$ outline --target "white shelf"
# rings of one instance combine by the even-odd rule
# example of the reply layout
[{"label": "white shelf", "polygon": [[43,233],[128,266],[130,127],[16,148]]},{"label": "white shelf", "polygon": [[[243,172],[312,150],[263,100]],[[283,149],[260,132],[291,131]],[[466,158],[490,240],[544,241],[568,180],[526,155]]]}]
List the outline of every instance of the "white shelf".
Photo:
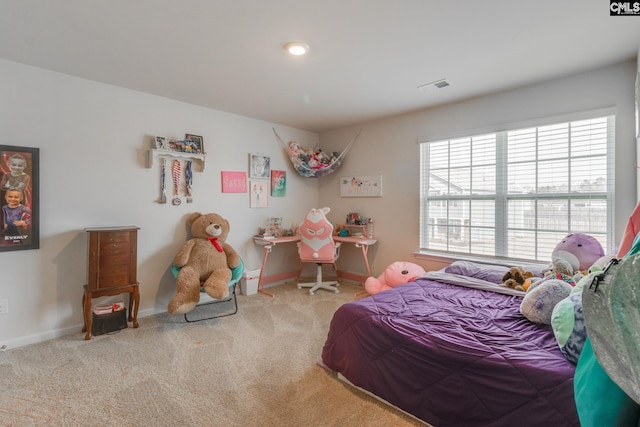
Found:
[{"label": "white shelf", "polygon": [[161,158],[172,160],[189,160],[193,161],[193,170],[201,172],[204,171],[205,163],[205,154],[196,154],[176,151],[156,149],[148,149],[147,167],[151,168],[157,164]]}]

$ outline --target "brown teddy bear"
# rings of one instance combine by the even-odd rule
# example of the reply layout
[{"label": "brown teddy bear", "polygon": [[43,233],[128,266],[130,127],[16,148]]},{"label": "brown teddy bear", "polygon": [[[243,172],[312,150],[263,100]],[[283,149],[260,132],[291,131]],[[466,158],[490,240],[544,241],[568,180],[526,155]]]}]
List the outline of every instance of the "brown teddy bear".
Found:
[{"label": "brown teddy bear", "polygon": [[202,214],[198,212],[188,216],[187,221],[191,228],[192,238],[185,243],[175,256],[173,264],[180,268],[176,283],[176,294],[168,304],[168,313],[173,314],[184,314],[193,309],[199,301],[201,282],[205,292],[213,298],[220,299],[227,297],[229,293],[228,284],[232,276],[231,269],[237,267],[240,263],[240,258],[237,252],[225,241],[230,230],[229,222],[217,213]]},{"label": "brown teddy bear", "polygon": [[533,273],[530,271],[526,271],[521,267],[512,267],[504,274],[502,279],[504,286],[518,290],[525,291],[529,286],[531,282],[530,280],[533,276]]}]

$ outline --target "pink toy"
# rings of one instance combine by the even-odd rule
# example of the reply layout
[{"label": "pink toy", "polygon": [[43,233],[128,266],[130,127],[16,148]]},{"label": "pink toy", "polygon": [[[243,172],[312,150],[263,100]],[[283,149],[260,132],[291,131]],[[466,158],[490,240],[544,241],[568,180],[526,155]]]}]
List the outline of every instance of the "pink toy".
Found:
[{"label": "pink toy", "polygon": [[364,285],[367,292],[371,295],[373,295],[411,281],[425,274],[425,270],[419,265],[413,263],[397,261],[391,264],[385,270],[378,278],[370,277],[366,280]]},{"label": "pink toy", "polygon": [[592,266],[602,257],[605,255],[603,248],[596,238],[590,235],[582,233],[573,233],[567,235],[562,241],[557,244],[553,251],[552,258],[561,258],[565,259],[571,263],[575,272],[588,270]]}]

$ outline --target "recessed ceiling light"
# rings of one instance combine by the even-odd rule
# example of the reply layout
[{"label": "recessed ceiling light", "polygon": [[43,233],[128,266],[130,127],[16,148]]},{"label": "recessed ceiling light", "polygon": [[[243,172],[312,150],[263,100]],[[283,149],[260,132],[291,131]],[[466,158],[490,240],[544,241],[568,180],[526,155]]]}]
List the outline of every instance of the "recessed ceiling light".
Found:
[{"label": "recessed ceiling light", "polygon": [[300,56],[304,55],[309,51],[309,47],[307,44],[300,42],[288,42],[284,47],[285,50],[290,54],[296,56]]}]

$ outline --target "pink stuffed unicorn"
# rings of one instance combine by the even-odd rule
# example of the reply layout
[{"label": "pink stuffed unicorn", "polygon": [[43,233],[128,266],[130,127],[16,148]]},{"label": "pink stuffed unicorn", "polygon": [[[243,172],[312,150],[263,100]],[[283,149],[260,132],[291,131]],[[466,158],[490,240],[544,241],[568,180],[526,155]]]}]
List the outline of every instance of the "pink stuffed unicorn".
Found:
[{"label": "pink stuffed unicorn", "polygon": [[411,281],[427,273],[425,271],[420,265],[412,263],[398,261],[391,264],[385,270],[378,278],[370,277],[366,280],[364,286],[367,292],[371,295],[373,295]]}]

